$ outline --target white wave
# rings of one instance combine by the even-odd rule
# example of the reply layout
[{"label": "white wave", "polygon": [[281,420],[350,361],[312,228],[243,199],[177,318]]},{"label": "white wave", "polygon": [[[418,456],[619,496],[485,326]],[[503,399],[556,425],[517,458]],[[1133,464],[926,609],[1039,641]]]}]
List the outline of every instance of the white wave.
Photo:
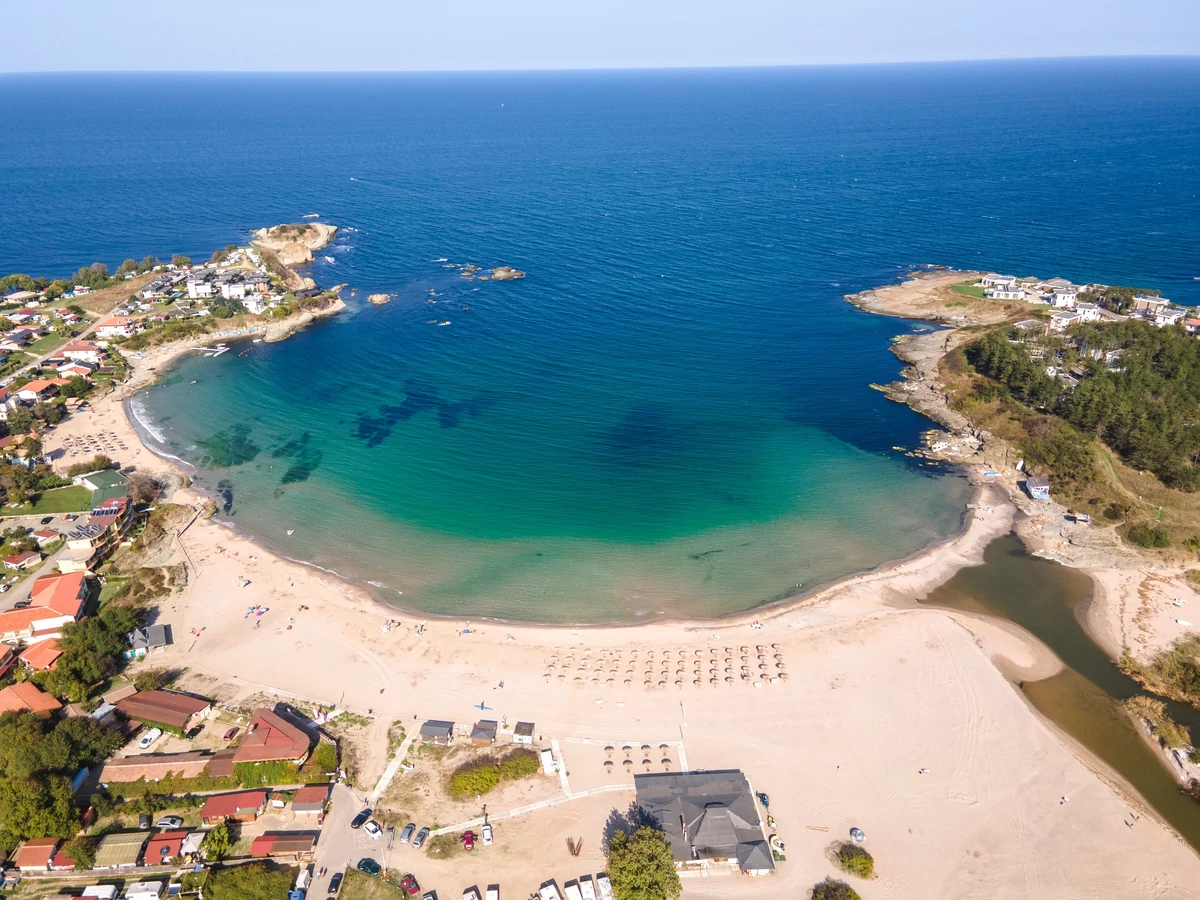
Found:
[{"label": "white wave", "polygon": [[149,435],[161,444],[165,445],[168,442],[162,432],[152,424],[144,407],[135,397],[130,403],[130,409],[134,419],[139,426]]}]

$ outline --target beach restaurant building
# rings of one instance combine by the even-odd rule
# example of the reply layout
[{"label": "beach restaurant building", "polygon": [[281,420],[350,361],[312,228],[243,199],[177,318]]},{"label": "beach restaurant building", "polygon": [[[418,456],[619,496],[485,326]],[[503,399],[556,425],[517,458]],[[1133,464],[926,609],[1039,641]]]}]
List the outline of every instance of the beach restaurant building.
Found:
[{"label": "beach restaurant building", "polygon": [[753,793],[743,773],[736,770],[635,775],[637,807],[659,826],[669,841],[679,875],[703,876],[721,874],[769,875],[774,869],[773,855],[764,836]]},{"label": "beach restaurant building", "polygon": [[138,692],[117,702],[116,707],[122,714],[131,719],[181,732],[189,731],[207,717],[212,708],[211,703],[207,700],[180,693],[162,690],[151,690]]}]

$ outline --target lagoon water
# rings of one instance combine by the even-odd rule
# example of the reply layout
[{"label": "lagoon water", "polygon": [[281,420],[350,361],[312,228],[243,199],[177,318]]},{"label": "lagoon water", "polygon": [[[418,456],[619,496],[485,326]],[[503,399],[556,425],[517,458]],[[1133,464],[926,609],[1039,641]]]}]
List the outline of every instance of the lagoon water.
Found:
[{"label": "lagoon water", "polygon": [[[604,621],[742,610],[914,551],[957,528],[968,488],[959,476],[922,467],[891,448],[914,445],[926,422],[867,387],[897,375],[887,341],[911,325],[857,312],[840,298],[925,262],[1150,286],[1181,302],[1200,303],[1200,265],[1192,239],[1200,216],[1200,65],[1193,61],[1106,60],[734,71],[368,76],[0,76],[0,112],[23,133],[0,148],[1,270],[58,276],[86,263],[182,252],[199,258],[258,227],[317,213],[344,229],[310,271],[320,284],[349,283],[350,311],[279,344],[182,362],[134,404],[165,450],[197,464],[199,480],[229,503],[224,517],[282,552],[375,584],[386,599],[423,610],[553,621]],[[514,282],[467,280],[450,264],[515,265],[529,276]],[[375,291],[398,294],[386,307],[364,302]]]}]

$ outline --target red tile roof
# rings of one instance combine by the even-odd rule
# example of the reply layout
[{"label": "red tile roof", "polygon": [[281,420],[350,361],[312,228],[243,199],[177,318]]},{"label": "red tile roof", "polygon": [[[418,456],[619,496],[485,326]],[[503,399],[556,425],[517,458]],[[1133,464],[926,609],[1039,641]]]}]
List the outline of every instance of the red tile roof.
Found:
[{"label": "red tile roof", "polygon": [[141,691],[115,703],[118,710],[129,718],[163,724],[183,729],[191,717],[209,707],[209,701],[192,697],[184,694],[160,690]]},{"label": "red tile roof", "polygon": [[212,795],[206,801],[201,810],[201,819],[221,818],[235,815],[242,812],[259,812],[265,804],[266,798],[266,791],[248,791],[236,793]]},{"label": "red tile roof", "polygon": [[303,811],[307,808],[319,809],[324,803],[329,794],[330,785],[326,784],[306,786],[297,790],[293,799],[293,809]]},{"label": "red tile roof", "polygon": [[57,639],[53,638],[34,643],[22,650],[20,658],[26,665],[37,671],[49,671],[53,669],[58,658],[63,652]]},{"label": "red tile roof", "polygon": [[266,708],[258,708],[249,722],[245,736],[233,755],[234,762],[243,762],[298,759],[307,755],[311,742],[307,733]]},{"label": "red tile roof", "polygon": [[182,842],[186,839],[189,833],[188,831],[168,831],[159,833],[150,839],[144,851],[144,864],[148,866],[160,864],[162,860],[180,856]]},{"label": "red tile roof", "polygon": [[52,610],[62,615],[78,618],[83,606],[83,599],[86,593],[85,573],[76,573],[41,576],[34,581],[31,594],[33,606]]},{"label": "red tile roof", "polygon": [[19,682],[0,690],[0,713],[7,712],[49,712],[61,708],[61,703],[54,697],[41,691],[38,687],[31,682]]},{"label": "red tile roof", "polygon": [[48,866],[61,839],[54,837],[47,837],[27,840],[18,847],[13,857],[13,864],[19,868],[44,868]]}]

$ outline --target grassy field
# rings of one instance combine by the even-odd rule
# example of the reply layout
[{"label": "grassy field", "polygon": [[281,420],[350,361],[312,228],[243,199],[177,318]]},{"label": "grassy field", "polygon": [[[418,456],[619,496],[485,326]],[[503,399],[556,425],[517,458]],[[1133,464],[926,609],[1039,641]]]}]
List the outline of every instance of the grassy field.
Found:
[{"label": "grassy field", "polygon": [[370,877],[351,868],[347,873],[340,894],[341,900],[399,900],[406,897],[403,891],[379,878]]},{"label": "grassy field", "polygon": [[974,297],[980,299],[985,299],[984,288],[978,286],[972,281],[968,281],[951,286],[952,293]]},{"label": "grassy field", "polygon": [[48,515],[69,512],[79,512],[88,509],[92,493],[84,486],[70,486],[41,492],[32,501],[16,508],[5,507],[0,512],[0,516]]}]

